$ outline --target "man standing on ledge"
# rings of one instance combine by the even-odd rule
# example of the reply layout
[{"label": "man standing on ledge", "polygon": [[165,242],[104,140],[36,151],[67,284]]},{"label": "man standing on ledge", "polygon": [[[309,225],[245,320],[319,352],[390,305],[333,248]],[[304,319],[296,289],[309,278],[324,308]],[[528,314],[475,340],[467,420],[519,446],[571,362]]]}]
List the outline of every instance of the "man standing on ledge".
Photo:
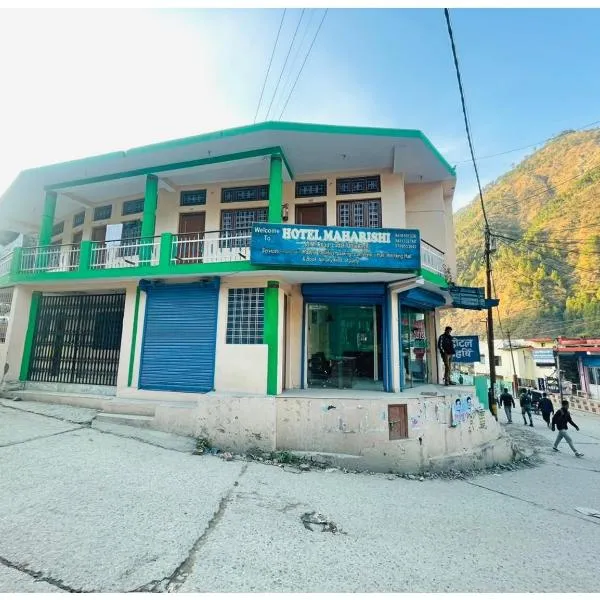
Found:
[{"label": "man standing on ledge", "polygon": [[452,328],[448,325],[445,329],[443,334],[438,338],[438,347],[444,366],[444,385],[455,385],[450,381],[451,369],[451,363],[452,357],[455,353],[453,338],[451,334]]}]

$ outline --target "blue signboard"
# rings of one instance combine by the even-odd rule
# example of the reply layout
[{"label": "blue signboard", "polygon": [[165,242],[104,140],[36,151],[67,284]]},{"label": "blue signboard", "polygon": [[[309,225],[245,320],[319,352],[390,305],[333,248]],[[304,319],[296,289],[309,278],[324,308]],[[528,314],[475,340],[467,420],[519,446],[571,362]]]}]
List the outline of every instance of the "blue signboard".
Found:
[{"label": "blue signboard", "polygon": [[554,351],[550,348],[551,349],[533,349],[532,352],[534,362],[538,365],[555,365]]},{"label": "blue signboard", "polygon": [[452,360],[456,363],[469,363],[480,362],[479,340],[477,336],[453,336],[453,338],[455,353]]},{"label": "blue signboard", "polygon": [[252,231],[250,261],[254,265],[283,267],[326,268],[395,271],[416,271],[421,268],[419,231],[410,229],[375,229],[311,226],[276,224],[254,224]]},{"label": "blue signboard", "polygon": [[452,306],[456,308],[479,310],[498,306],[500,300],[496,299],[485,299],[484,288],[466,287],[453,286],[448,288],[448,291],[453,301]]}]

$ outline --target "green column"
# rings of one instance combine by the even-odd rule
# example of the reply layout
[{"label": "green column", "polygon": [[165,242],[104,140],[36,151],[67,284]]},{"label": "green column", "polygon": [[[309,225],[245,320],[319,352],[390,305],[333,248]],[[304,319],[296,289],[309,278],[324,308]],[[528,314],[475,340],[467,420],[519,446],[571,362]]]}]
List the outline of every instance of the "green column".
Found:
[{"label": "green column", "polygon": [[278,373],[279,375],[278,360],[279,328],[279,282],[275,281],[268,281],[265,291],[264,306],[264,342],[268,347],[267,389],[267,395],[276,395],[278,391]]},{"label": "green column", "polygon": [[155,234],[156,213],[158,198],[158,178],[153,175],[147,175],[146,180],[144,207],[141,234],[141,238],[152,238]]},{"label": "green column", "polygon": [[272,155],[270,165],[269,207],[268,208],[268,221],[271,223],[282,223],[283,188],[282,171],[282,157],[278,155]]},{"label": "green column", "polygon": [[54,223],[57,198],[57,193],[52,191],[47,191],[46,193],[42,218],[40,226],[39,235],[38,246],[46,246],[50,245],[52,237],[52,231]]},{"label": "green column", "polygon": [[173,233],[164,233],[161,235],[160,246],[160,253],[159,264],[164,270],[171,268],[171,261],[173,254],[172,248],[173,244]]},{"label": "green column", "polygon": [[[150,242],[155,235],[156,213],[158,198],[158,178],[153,175],[147,175],[146,180],[145,195],[141,234],[142,242]],[[140,251],[140,259],[143,264],[149,262],[151,257],[151,247],[144,245]]]},{"label": "green column", "polygon": [[26,334],[23,352],[19,379],[22,381],[26,381],[27,379],[33,346],[34,339],[41,296],[41,292],[33,292],[32,295],[29,315],[28,326]]}]

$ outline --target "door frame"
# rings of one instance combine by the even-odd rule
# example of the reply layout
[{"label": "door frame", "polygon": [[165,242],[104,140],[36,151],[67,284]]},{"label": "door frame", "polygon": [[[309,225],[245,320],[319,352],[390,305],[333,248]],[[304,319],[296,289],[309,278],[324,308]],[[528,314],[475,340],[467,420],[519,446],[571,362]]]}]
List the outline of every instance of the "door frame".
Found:
[{"label": "door frame", "polygon": [[295,224],[300,224],[298,220],[298,213],[299,209],[306,208],[310,208],[319,207],[323,209],[324,222],[321,226],[327,226],[327,202],[320,202],[316,203],[311,203],[295,204],[295,210],[294,214]]}]

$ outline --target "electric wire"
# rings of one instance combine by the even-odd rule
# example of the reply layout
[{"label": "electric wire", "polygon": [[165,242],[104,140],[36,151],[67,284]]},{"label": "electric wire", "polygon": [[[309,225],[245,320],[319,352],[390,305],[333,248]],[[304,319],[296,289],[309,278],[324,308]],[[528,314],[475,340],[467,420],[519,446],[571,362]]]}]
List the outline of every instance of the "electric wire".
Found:
[{"label": "electric wire", "polygon": [[297,75],[288,96],[282,109],[279,116],[280,121],[285,111],[295,89],[302,72],[311,52],[329,9],[325,9],[324,13],[310,45]]},{"label": "electric wire", "polygon": [[305,13],[306,9],[302,9],[297,25],[295,30],[283,65],[278,78],[266,115],[265,120],[267,120],[272,107],[280,85],[282,77],[288,62],[292,49]]},{"label": "electric wire", "polygon": [[268,65],[265,77],[263,83],[262,87],[253,122],[256,123],[263,97],[266,85],[276,50],[281,31],[284,21],[287,9],[284,9],[282,15],[277,34]]}]

